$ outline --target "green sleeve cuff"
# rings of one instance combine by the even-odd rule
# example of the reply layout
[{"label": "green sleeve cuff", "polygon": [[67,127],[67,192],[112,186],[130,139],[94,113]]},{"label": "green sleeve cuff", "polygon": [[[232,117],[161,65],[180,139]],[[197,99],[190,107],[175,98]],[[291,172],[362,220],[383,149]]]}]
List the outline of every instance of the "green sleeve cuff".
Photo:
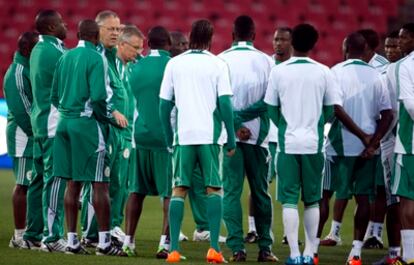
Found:
[{"label": "green sleeve cuff", "polygon": [[171,118],[171,112],[175,104],[171,101],[163,99],[160,99],[159,112],[161,122],[164,135],[166,141],[167,147],[171,147],[173,144],[173,131],[171,125],[170,116]]},{"label": "green sleeve cuff", "polygon": [[218,101],[219,105],[219,110],[227,131],[227,142],[226,146],[227,150],[231,150],[235,148],[236,146],[235,137],[235,133],[233,116],[233,112],[230,97],[229,95],[224,95],[219,97]]}]

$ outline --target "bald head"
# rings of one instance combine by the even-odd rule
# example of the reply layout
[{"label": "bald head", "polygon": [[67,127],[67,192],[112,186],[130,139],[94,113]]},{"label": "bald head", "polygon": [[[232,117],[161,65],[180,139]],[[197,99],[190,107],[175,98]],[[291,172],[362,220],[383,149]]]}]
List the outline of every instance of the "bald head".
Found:
[{"label": "bald head", "polygon": [[78,37],[80,40],[84,40],[89,41],[95,44],[95,45],[98,43],[99,39],[99,27],[97,23],[93,20],[89,19],[85,19],[85,20],[80,21],[78,25]]},{"label": "bald head", "polygon": [[21,35],[20,36],[18,40],[18,50],[21,55],[28,58],[30,55],[33,48],[37,42],[38,40],[38,33],[34,32],[26,32]]},{"label": "bald head", "polygon": [[346,59],[362,59],[364,55],[367,44],[366,40],[363,35],[357,32],[355,32],[350,34],[345,38],[344,43],[344,54]]},{"label": "bald head", "polygon": [[57,11],[53,10],[43,10],[38,13],[35,20],[36,29],[40,34],[45,35],[49,35],[54,36],[62,40],[66,39],[66,33],[67,31],[65,23],[63,21],[61,16]]}]

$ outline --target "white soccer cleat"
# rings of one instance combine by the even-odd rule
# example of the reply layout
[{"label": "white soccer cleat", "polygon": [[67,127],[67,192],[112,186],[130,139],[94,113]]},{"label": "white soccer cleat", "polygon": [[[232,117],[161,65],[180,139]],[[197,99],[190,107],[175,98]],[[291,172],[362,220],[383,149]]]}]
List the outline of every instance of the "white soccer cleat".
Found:
[{"label": "white soccer cleat", "polygon": [[179,240],[180,241],[188,241],[188,237],[184,234],[182,233],[184,232],[180,231]]},{"label": "white soccer cleat", "polygon": [[125,236],[126,236],[124,232],[120,227],[117,226],[113,228],[110,233],[112,237],[116,238],[119,241],[123,243],[125,240]]},{"label": "white soccer cleat", "polygon": [[[210,241],[210,231],[207,231],[207,230],[199,232],[200,231],[195,230],[193,234],[193,241]],[[226,241],[226,237],[220,235],[219,238],[219,243],[225,243]]]}]

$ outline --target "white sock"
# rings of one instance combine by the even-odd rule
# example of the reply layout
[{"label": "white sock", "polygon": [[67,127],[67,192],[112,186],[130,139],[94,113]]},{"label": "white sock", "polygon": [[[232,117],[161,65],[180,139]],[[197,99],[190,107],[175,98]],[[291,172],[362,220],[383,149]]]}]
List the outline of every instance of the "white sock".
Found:
[{"label": "white sock", "polygon": [[403,253],[402,257],[404,261],[409,262],[413,262],[414,258],[414,230],[401,230],[401,234],[402,244]]},{"label": "white sock", "polygon": [[330,235],[332,235],[339,239],[340,237],[341,222],[338,222],[334,220],[332,220]]},{"label": "white sock", "polygon": [[320,238],[316,238],[315,245],[314,254],[317,254],[318,253],[318,249],[320,244]]},{"label": "white sock", "polygon": [[319,223],[320,213],[319,208],[314,206],[313,207],[309,207],[305,208],[304,213],[304,217],[305,237],[306,239],[305,244],[305,248],[303,254],[303,256],[309,256],[313,257],[313,254],[316,253],[317,249],[316,243],[316,237]]},{"label": "white sock", "polygon": [[388,250],[388,254],[389,258],[395,259],[396,258],[401,256],[401,247],[397,246],[399,247],[392,247],[390,246]]},{"label": "white sock", "polygon": [[111,245],[111,241],[110,232],[108,231],[101,231],[97,234],[99,234],[99,240],[98,247],[102,249],[104,249]]},{"label": "white sock", "polygon": [[380,240],[382,240],[383,227],[383,223],[379,223],[375,222],[373,224],[372,234]]},{"label": "white sock", "polygon": [[123,247],[125,247],[130,246],[132,242],[131,241],[131,237],[130,235],[126,235],[123,243]]},{"label": "white sock", "polygon": [[352,248],[350,253],[348,259],[350,259],[355,256],[361,257],[361,251],[363,243],[363,242],[358,240],[354,240],[352,244]]},{"label": "white sock", "polygon": [[166,240],[167,236],[165,235],[161,235],[160,239],[159,244],[160,247],[164,247],[165,245]]},{"label": "white sock", "polygon": [[79,244],[79,242],[78,238],[77,233],[72,232],[68,232],[67,235],[67,245],[72,248],[76,248]]},{"label": "white sock", "polygon": [[286,234],[290,249],[290,257],[293,259],[297,257],[301,256],[299,249],[298,240],[299,221],[299,217],[298,210],[295,208],[287,208],[283,207],[283,222],[285,234]]},{"label": "white sock", "polygon": [[369,238],[373,236],[374,222],[370,221],[369,221],[363,241],[365,241]]},{"label": "white sock", "polygon": [[15,239],[20,239],[22,238],[25,231],[25,229],[15,229],[14,231],[14,235]]},{"label": "white sock", "polygon": [[249,214],[248,218],[249,232],[256,232],[256,229],[254,216],[250,216]]}]

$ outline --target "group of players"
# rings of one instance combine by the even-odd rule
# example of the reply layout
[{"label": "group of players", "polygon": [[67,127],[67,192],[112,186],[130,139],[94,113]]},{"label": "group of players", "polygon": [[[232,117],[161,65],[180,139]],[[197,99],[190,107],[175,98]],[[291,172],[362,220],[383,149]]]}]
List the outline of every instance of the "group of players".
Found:
[{"label": "group of players", "polygon": [[[284,230],[290,253],[284,264],[319,264],[318,245],[340,245],[340,226],[347,201],[354,195],[357,203],[354,225],[354,241],[346,264],[361,265],[361,247],[381,244],[382,224],[387,207],[387,228],[390,246],[388,255],[376,264],[414,264],[414,196],[411,191],[414,169],[413,156],[414,80],[413,72],[414,24],[407,24],[387,38],[385,46],[388,60],[375,52],[380,42],[374,30],[362,30],[349,34],[343,42],[344,61],[330,69],[308,57],[318,39],[318,31],[310,24],[300,24],[293,28],[279,28],[275,33],[273,58],[254,48],[255,26],[250,16],[240,16],[234,20],[232,47],[216,56],[209,52],[214,30],[209,20],[197,20],[192,26],[189,41],[179,32],[170,33],[161,25],[151,28],[147,36],[150,50],[145,57],[141,55],[145,38],[135,25],[121,24],[119,16],[111,11],[101,11],[94,20],[82,20],[78,27],[79,44],[69,51],[62,45],[66,35],[66,26],[58,12],[46,9],[38,14],[35,21],[37,33],[27,32],[21,35],[13,62],[4,79],[4,91],[9,109],[7,135],[9,155],[13,157],[16,185],[13,195],[15,230],[9,247],[88,255],[87,247],[96,247],[96,255],[135,256],[135,232],[146,196],[161,196],[164,216],[157,257],[173,263],[185,259],[179,247],[180,230],[184,212],[184,200],[188,193],[197,228],[193,240],[211,240],[206,260],[211,263],[225,263],[218,241],[225,241],[232,252],[230,262],[246,261],[245,242],[258,241],[258,262],[274,262],[278,260],[272,252],[272,201],[268,191],[269,183],[276,177],[277,200],[281,202]],[[245,175],[250,187],[249,234],[243,238],[241,197]],[[300,252],[298,239],[299,219],[297,206],[300,198],[304,203],[305,250]],[[329,213],[329,200],[335,192],[336,197],[332,227],[328,236],[321,242],[320,237]],[[76,224],[81,206],[82,240],[78,239]],[[227,227],[227,239],[219,236],[222,219]],[[325,141],[324,124],[332,123]],[[67,239],[64,239],[63,217],[67,224]],[[125,218],[125,232],[120,228]]]}]

